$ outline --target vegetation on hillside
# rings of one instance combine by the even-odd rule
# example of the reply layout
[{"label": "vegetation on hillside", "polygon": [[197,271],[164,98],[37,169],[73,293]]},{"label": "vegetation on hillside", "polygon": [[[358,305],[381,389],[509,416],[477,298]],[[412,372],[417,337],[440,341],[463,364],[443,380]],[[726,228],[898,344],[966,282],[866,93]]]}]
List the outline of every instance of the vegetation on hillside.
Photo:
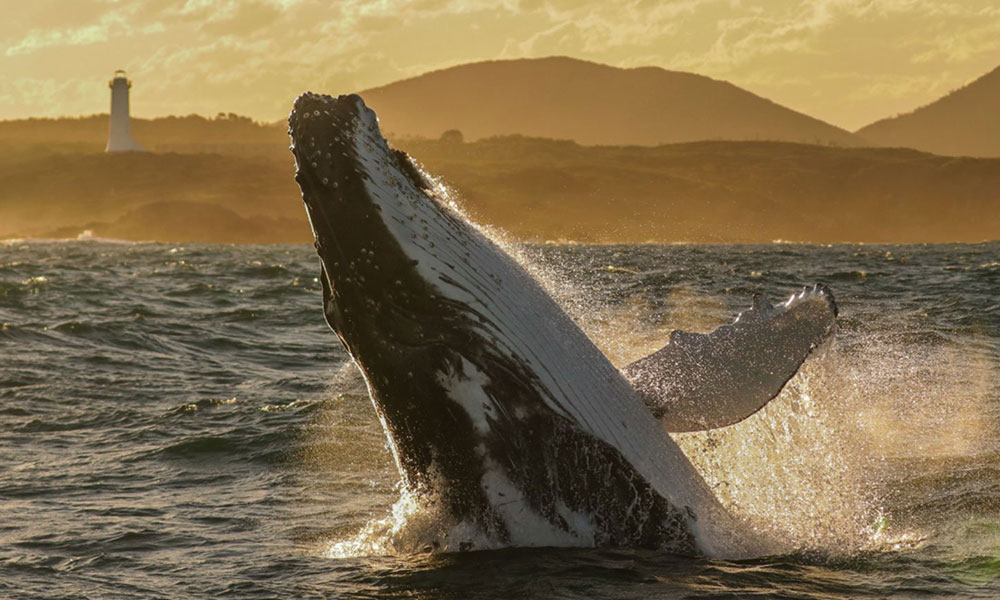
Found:
[{"label": "vegetation on hillside", "polygon": [[[903,149],[844,148],[776,142],[703,142],[657,146],[582,146],[570,141],[508,136],[463,143],[458,133],[439,139],[401,139],[394,142],[459,192],[460,201],[472,219],[500,227],[524,241],[567,240],[590,242],[769,242],[775,240],[810,242],[918,242],[975,241],[1000,238],[1000,159],[949,158]],[[173,241],[310,242],[287,140],[260,143],[260,152],[248,152],[235,140],[202,132],[200,153],[157,152],[105,154],[80,137],[62,143],[25,145],[0,134],[0,238],[28,236],[74,237],[85,229],[109,237]],[[212,127],[232,127],[266,139],[271,127],[230,119],[212,120]]]},{"label": "vegetation on hillside", "polygon": [[[153,152],[216,152],[247,155],[280,153],[287,148],[287,126],[283,123],[258,123],[249,118],[231,113],[219,113],[215,118],[208,118],[198,115],[170,116],[153,119],[131,118],[131,137]],[[71,118],[35,118],[0,121],[0,146],[16,146],[30,152],[32,148],[44,152],[58,149],[85,152],[102,152],[107,144],[109,123],[107,113]]]}]

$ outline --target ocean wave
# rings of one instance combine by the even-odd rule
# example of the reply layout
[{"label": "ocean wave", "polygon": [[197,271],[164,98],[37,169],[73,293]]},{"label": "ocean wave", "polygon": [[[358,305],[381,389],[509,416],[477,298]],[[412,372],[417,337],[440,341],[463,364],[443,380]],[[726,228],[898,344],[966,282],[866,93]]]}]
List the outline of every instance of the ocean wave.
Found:
[{"label": "ocean wave", "polygon": [[[504,597],[535,596],[604,597],[734,595],[741,591],[814,597],[886,597],[913,588],[928,596],[995,595],[999,590],[995,557],[1000,544],[1000,472],[996,469],[1000,404],[995,263],[1000,244],[898,247],[852,246],[537,246],[526,249],[558,281],[545,284],[601,346],[623,358],[661,346],[672,329],[713,328],[747,306],[754,291],[780,297],[792,286],[837,278],[833,289],[843,310],[837,344],[817,360],[811,380],[793,382],[789,392],[742,432],[716,432],[694,445],[715,484],[738,508],[800,535],[802,552],[745,561],[681,558],[631,549],[503,549],[461,554],[463,540],[430,513],[392,521],[398,474],[362,377],[323,322],[313,247],[132,243],[74,240],[0,243],[0,442],[6,466],[0,470],[0,528],[0,591],[45,597],[117,596],[148,597],[192,596],[291,597],[304,595]],[[871,542],[840,544],[860,531]]]}]

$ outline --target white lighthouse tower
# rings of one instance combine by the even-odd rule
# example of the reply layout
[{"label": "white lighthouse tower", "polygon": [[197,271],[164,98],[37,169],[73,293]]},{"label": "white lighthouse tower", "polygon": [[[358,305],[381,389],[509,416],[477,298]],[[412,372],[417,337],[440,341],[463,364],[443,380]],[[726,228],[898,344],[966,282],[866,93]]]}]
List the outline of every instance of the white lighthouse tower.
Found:
[{"label": "white lighthouse tower", "polygon": [[108,83],[111,90],[111,99],[109,135],[106,152],[137,151],[148,151],[132,139],[130,132],[129,93],[131,82],[127,78],[124,70],[116,70],[114,78]]}]

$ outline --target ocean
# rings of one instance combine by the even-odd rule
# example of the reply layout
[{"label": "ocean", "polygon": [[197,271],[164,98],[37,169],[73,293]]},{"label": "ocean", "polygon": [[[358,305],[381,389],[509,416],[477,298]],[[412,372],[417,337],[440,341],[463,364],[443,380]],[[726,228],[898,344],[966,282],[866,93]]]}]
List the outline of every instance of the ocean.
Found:
[{"label": "ocean", "polygon": [[662,346],[670,330],[709,331],[749,306],[751,294],[763,291],[773,302],[817,281],[830,285],[841,309],[837,338],[817,351],[777,399],[752,418],[725,429],[674,436],[724,504],[762,529],[789,541],[785,555],[729,559],[684,557],[635,549],[511,549],[448,554],[402,551],[387,540],[401,526],[396,470],[360,376],[323,320],[317,260],[312,246],[179,245],[92,240],[57,242],[0,242],[0,598],[773,598],[1000,597],[1000,243],[969,245],[521,246],[520,257],[612,360],[621,366]]}]

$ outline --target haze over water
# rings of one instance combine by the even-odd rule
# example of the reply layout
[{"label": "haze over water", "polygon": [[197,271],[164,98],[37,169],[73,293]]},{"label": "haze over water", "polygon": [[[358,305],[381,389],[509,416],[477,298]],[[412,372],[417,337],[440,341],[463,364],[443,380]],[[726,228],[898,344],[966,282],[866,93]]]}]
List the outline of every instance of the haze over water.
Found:
[{"label": "haze over water", "polygon": [[16,598],[333,597],[771,597],[995,596],[1000,593],[1000,431],[1000,319],[1000,244],[916,246],[537,246],[524,249],[538,271],[563,273],[549,286],[617,365],[662,346],[673,327],[703,332],[729,320],[760,290],[776,300],[815,280],[830,284],[842,310],[836,342],[817,353],[777,400],[747,422],[713,433],[684,435],[679,441],[725,503],[763,529],[781,534],[793,548],[785,555],[732,561],[680,558],[647,551],[523,549],[444,555],[331,556],[331,548],[382,549],[406,543],[406,529],[391,539],[371,523],[385,519],[398,496],[396,474],[361,378],[323,321],[315,255],[312,247],[131,244],[85,241],[0,244],[0,515],[0,596]]}]

